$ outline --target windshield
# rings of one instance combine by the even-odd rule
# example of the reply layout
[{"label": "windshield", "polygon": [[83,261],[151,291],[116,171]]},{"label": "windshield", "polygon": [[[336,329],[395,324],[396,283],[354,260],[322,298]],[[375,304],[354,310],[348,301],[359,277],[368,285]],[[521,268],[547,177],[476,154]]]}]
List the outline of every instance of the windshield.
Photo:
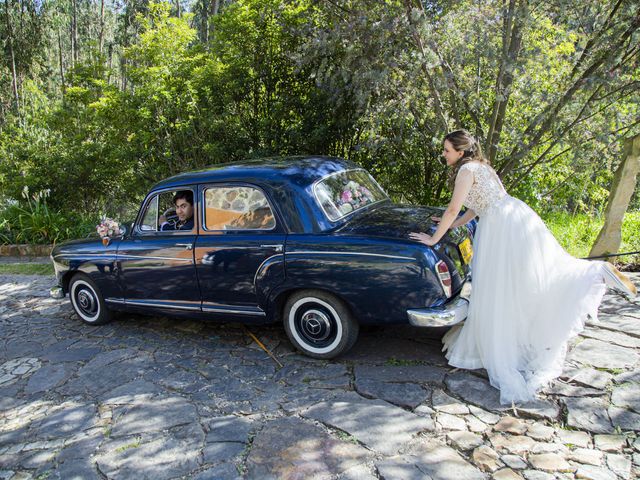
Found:
[{"label": "windshield", "polygon": [[314,186],[314,195],[330,221],[335,221],[366,206],[388,198],[386,194],[366,170],[349,170],[332,174],[325,177]]}]

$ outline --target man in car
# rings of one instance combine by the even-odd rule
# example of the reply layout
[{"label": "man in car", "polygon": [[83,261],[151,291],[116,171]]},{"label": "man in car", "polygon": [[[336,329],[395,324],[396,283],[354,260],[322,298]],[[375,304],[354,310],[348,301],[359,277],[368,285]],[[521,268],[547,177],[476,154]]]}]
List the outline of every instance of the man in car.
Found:
[{"label": "man in car", "polygon": [[178,218],[177,222],[169,222],[165,216],[167,212],[159,217],[160,227],[160,231],[177,230],[182,230],[186,231],[194,229],[193,208],[193,192],[190,190],[183,190],[176,193],[173,198],[173,202],[175,206],[175,211]]}]

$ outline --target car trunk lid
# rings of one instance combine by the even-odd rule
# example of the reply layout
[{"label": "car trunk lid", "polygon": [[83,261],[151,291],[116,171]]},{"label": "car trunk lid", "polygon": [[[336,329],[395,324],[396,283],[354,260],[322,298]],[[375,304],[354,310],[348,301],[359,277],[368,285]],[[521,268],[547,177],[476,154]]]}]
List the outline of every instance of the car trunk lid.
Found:
[{"label": "car trunk lid", "polygon": [[[336,230],[336,234],[359,235],[410,240],[408,235],[412,232],[421,232],[433,234],[437,227],[437,223],[432,220],[431,216],[442,216],[444,209],[436,207],[390,204],[389,203],[353,216],[342,226]],[[471,232],[465,227],[459,227],[449,231],[436,246],[432,248],[445,263],[449,269],[452,279],[453,294],[458,292],[470,272],[469,264],[463,257],[461,244],[468,243],[471,247]]]}]

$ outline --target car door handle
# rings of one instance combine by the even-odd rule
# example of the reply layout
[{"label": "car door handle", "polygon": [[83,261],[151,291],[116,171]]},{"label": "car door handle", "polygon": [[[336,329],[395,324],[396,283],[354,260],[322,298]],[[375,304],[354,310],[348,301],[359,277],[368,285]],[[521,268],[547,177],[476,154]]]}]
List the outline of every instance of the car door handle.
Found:
[{"label": "car door handle", "polygon": [[175,246],[181,246],[188,250],[192,250],[193,246],[193,244],[191,243],[176,243]]},{"label": "car door handle", "polygon": [[272,248],[277,252],[282,252],[283,250],[283,245],[281,244],[263,244],[265,245],[260,245],[261,248]]}]

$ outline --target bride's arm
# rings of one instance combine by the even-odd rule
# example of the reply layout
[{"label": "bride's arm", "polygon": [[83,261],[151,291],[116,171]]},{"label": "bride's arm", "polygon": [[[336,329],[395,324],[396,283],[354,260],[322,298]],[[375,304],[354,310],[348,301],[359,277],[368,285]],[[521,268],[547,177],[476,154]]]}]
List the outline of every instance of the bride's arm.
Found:
[{"label": "bride's arm", "polygon": [[409,237],[431,246],[439,242],[456,219],[471,188],[474,180],[473,173],[466,169],[462,169],[458,174],[456,178],[453,195],[451,200],[444,213],[436,231],[432,236],[422,233],[411,233]]},{"label": "bride's arm", "polygon": [[452,223],[451,228],[455,228],[466,224],[474,218],[476,217],[476,213],[472,210],[471,209],[467,209],[464,214],[460,217],[458,218]]}]

